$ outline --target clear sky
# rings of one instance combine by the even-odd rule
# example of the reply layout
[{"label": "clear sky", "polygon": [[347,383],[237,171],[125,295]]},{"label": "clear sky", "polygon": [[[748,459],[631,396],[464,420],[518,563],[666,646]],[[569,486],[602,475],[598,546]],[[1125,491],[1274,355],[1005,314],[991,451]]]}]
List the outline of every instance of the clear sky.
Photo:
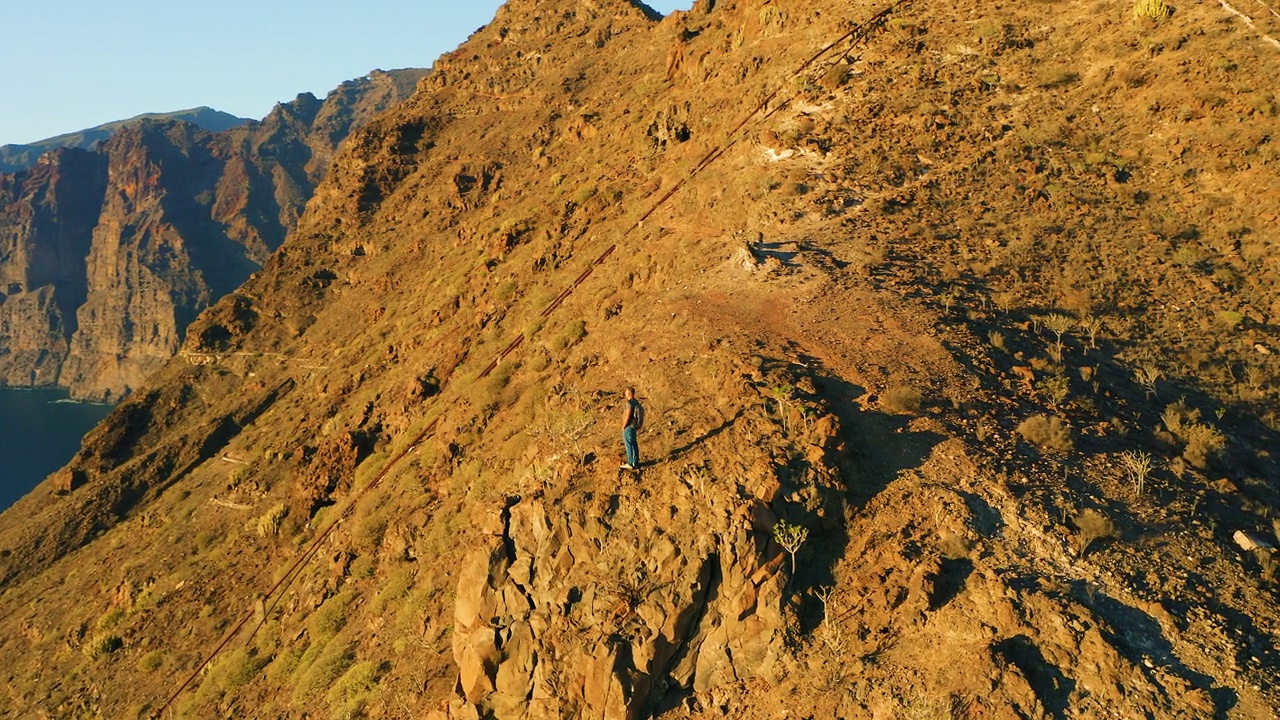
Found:
[{"label": "clear sky", "polygon": [[[224,0],[215,3],[157,0],[0,0],[0,144],[26,143],[147,112],[161,112],[208,106],[243,117],[261,119],[278,103],[308,90],[321,98],[340,83],[378,69],[427,66],[492,18],[500,0],[368,0],[342,3],[308,0]],[[662,13],[692,7],[693,0],[650,0],[647,4]]]}]

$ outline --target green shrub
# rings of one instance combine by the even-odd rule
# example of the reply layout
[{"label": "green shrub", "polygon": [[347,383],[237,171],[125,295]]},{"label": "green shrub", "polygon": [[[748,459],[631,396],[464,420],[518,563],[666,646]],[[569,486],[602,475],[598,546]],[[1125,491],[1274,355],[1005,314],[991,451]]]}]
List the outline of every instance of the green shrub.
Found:
[{"label": "green shrub", "polygon": [[791,558],[792,578],[796,575],[796,554],[808,536],[808,529],[803,526],[789,523],[785,520],[778,520],[773,527],[773,535],[775,540],[787,551]]},{"label": "green shrub", "polygon": [[1133,9],[1134,18],[1161,21],[1170,17],[1172,13],[1172,9],[1162,0],[1137,0]]},{"label": "green shrub", "polygon": [[98,630],[109,630],[117,626],[124,617],[125,613],[123,609],[119,608],[115,608],[101,616],[97,623]]},{"label": "green shrub", "polygon": [[389,604],[402,598],[413,584],[414,574],[412,567],[405,567],[397,570],[389,575],[383,583],[381,588],[369,606],[369,612],[375,616],[383,614]]},{"label": "green shrub", "polygon": [[256,520],[253,525],[256,532],[259,536],[265,538],[277,536],[288,511],[287,507],[284,503],[280,503],[272,507]]},{"label": "green shrub", "polygon": [[266,671],[273,684],[279,685],[291,679],[301,664],[306,652],[302,647],[294,647],[276,656]]},{"label": "green shrub", "polygon": [[303,670],[294,688],[294,700],[300,702],[307,702],[329,689],[354,663],[354,654],[352,648],[335,642],[321,651],[315,661]]},{"label": "green shrub", "polygon": [[334,637],[347,623],[347,606],[352,598],[350,593],[344,592],[328,599],[315,612],[310,619],[310,627],[313,639],[319,642],[324,642]]},{"label": "green shrub", "polygon": [[575,319],[567,324],[561,333],[552,340],[549,344],[548,349],[555,353],[561,352],[566,349],[576,344],[586,337],[587,333],[584,319]]},{"label": "green shrub", "polygon": [[378,665],[370,661],[362,661],[350,666],[342,676],[327,691],[326,696],[333,718],[346,718],[355,717],[363,713],[369,698],[378,688],[377,682],[380,674]]},{"label": "green shrub", "polygon": [[1221,323],[1229,328],[1233,328],[1244,322],[1244,315],[1236,311],[1225,310],[1217,313],[1217,317]]},{"label": "green shrub", "polygon": [[1054,405],[1061,405],[1070,395],[1070,382],[1066,376],[1059,374],[1053,374],[1044,377],[1036,383],[1037,389],[1046,394]]},{"label": "green shrub", "polygon": [[217,680],[219,686],[224,690],[230,690],[244,686],[259,672],[268,665],[271,659],[258,653],[253,649],[241,647],[227,653],[218,664],[213,673]]},{"label": "green shrub", "polygon": [[159,650],[153,650],[143,655],[138,661],[136,666],[139,671],[148,673],[153,672],[161,668],[164,663],[164,654]]},{"label": "green shrub", "polygon": [[100,633],[90,637],[82,646],[82,652],[91,659],[96,659],[115,652],[123,647],[123,639],[119,636],[109,632]]}]

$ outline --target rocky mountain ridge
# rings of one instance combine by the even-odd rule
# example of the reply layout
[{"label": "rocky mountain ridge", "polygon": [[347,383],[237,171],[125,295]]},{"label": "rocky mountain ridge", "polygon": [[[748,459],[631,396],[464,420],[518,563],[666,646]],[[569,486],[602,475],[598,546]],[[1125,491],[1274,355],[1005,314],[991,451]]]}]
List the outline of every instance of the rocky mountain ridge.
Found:
[{"label": "rocky mountain ridge", "polygon": [[[98,428],[66,470],[0,517],[0,655],[11,670],[2,713],[39,717],[704,718],[900,718],[1273,717],[1280,706],[1280,641],[1273,521],[1280,505],[1276,218],[1265,198],[1276,197],[1273,78],[1280,63],[1262,13],[1247,26],[1217,4],[1136,6],[708,1],[662,19],[624,0],[513,0],[463,46],[442,58],[415,95],[351,135],[291,237],[247,283],[199,315],[175,358]],[[619,472],[622,389],[633,385],[647,408],[640,473]]]},{"label": "rocky mountain ridge", "polygon": [[324,173],[335,149],[352,129],[409,94],[423,71],[375,72],[341,86],[322,101],[307,93],[275,108],[265,120],[212,133],[189,122],[148,118],[114,128],[97,149],[56,148],[41,157],[34,167],[0,177],[0,277],[4,284],[0,310],[0,377],[6,385],[62,386],[78,398],[116,401],[138,386],[179,348],[183,330],[198,312],[239,285],[283,242]]},{"label": "rocky mountain ridge", "polygon": [[33,167],[44,153],[65,148],[88,149],[105,140],[118,129],[146,120],[165,121],[186,121],[212,133],[251,123],[250,119],[242,118],[204,106],[185,110],[161,113],[146,113],[124,120],[120,120],[26,144],[10,144],[0,145],[0,173],[12,173]]}]

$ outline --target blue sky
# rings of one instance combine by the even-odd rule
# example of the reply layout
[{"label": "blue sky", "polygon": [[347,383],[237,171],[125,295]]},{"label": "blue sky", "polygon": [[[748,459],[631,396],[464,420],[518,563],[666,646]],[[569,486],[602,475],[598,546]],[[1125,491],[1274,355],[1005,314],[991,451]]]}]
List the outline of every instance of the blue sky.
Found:
[{"label": "blue sky", "polygon": [[[500,0],[394,0],[346,3],[308,2],[301,0],[223,0],[217,3],[194,3],[177,0],[4,0],[0,10],[4,39],[0,44],[0,144],[29,142],[144,113],[178,110],[204,105],[248,118],[263,118],[275,104],[307,91],[321,97],[340,83],[378,68],[425,67],[491,19]],[[648,4],[663,13],[692,6],[693,0],[651,0]]]}]

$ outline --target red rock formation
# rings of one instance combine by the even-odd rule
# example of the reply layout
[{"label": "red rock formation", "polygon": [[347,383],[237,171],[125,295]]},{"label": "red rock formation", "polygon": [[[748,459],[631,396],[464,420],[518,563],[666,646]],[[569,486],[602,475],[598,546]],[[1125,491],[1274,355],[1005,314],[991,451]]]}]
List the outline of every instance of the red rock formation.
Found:
[{"label": "red rock formation", "polygon": [[318,182],[325,176],[336,147],[350,132],[411,93],[423,71],[380,72],[343,84],[322,101],[307,93],[277,107],[260,123],[214,133],[185,122],[144,120],[119,130],[96,151],[60,150],[49,154],[33,169],[0,178],[0,383],[11,385],[60,385],[70,389],[74,397],[115,400],[127,394],[179,349],[185,328],[200,311],[247,279],[292,230]]}]

